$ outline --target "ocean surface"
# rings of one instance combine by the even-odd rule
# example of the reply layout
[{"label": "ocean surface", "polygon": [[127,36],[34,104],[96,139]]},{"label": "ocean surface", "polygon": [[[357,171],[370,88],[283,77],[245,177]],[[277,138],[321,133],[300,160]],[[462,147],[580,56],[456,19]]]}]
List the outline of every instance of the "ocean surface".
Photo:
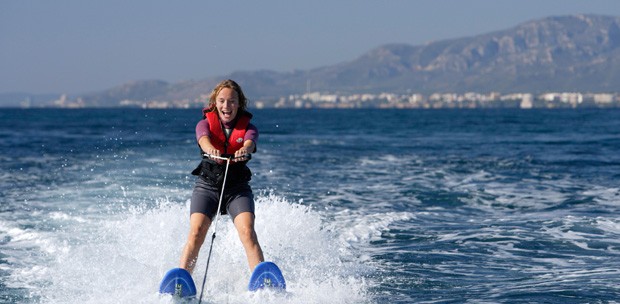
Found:
[{"label": "ocean surface", "polygon": [[[266,257],[280,266],[287,280],[287,293],[246,292],[250,274],[243,250],[229,216],[221,216],[205,286],[205,303],[620,303],[620,110],[504,110],[254,110],[254,122],[260,130],[258,151],[250,162],[256,199],[257,232]],[[36,109],[0,109],[0,303],[175,303],[170,297],[157,294],[162,274],[176,266],[188,231],[189,200],[195,178],[189,174],[200,161],[194,131],[201,110],[88,109],[84,110]],[[199,289],[202,283],[210,237],[206,240],[193,277]]]}]

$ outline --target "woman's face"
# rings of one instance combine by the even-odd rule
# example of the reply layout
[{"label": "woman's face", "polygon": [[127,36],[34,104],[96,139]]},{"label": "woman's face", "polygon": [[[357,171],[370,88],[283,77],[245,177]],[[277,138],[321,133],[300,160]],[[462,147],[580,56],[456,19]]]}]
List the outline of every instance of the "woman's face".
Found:
[{"label": "woman's face", "polygon": [[228,88],[222,88],[218,93],[216,97],[216,108],[218,112],[220,119],[223,123],[228,123],[234,120],[237,114],[239,108],[239,104],[238,95],[236,91],[232,89]]}]

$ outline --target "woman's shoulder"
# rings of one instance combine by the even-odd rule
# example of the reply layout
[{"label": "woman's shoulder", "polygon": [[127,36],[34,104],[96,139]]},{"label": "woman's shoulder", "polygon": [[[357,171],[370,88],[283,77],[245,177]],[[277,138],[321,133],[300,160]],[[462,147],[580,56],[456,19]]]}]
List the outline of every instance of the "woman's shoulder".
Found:
[{"label": "woman's shoulder", "polygon": [[197,122],[197,126],[208,126],[209,124],[208,120],[206,119],[202,119]]}]

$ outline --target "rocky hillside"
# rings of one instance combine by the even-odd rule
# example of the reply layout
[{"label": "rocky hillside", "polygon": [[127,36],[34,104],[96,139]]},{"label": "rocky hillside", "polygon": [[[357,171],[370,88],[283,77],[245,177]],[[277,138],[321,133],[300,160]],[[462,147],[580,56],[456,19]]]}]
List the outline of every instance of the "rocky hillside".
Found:
[{"label": "rocky hillside", "polygon": [[285,72],[263,71],[238,72],[198,81],[190,81],[172,84],[161,81],[138,81],[102,92],[81,96],[86,105],[113,106],[124,100],[197,100],[201,94],[207,94],[220,79],[229,78],[236,79],[253,99],[266,98],[315,91],[338,93],[416,92],[426,94],[437,92],[485,92],[496,91],[504,93],[519,92],[570,91],[593,92],[617,92],[620,88],[620,17],[592,15],[552,17],[527,22],[513,28],[470,37],[432,42],[422,45],[393,44],[381,46],[349,62],[303,71]]}]

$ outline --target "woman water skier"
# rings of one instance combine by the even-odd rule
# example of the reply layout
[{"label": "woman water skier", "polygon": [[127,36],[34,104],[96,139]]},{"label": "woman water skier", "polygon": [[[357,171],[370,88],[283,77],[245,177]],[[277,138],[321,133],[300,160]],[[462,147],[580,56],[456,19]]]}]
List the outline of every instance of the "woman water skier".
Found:
[{"label": "woman water skier", "polygon": [[[247,100],[240,86],[232,80],[226,80],[219,83],[213,90],[210,95],[208,107],[203,110],[203,119],[196,125],[196,136],[201,153],[216,156],[235,155],[230,162],[221,206],[222,214],[230,214],[246,253],[251,273],[258,263],[265,261],[254,227],[254,203],[252,190],[248,182],[251,178],[251,173],[246,164],[249,159],[248,154],[256,152],[256,142],[258,138],[258,130],[250,121],[252,115],[246,111]],[[194,269],[200,248],[204,242],[208,230],[217,212],[220,195],[224,181],[226,162],[203,156],[202,163],[191,173],[198,176],[193,191],[190,208],[190,228],[187,240],[181,256],[179,267],[187,270],[191,273]]]}]

